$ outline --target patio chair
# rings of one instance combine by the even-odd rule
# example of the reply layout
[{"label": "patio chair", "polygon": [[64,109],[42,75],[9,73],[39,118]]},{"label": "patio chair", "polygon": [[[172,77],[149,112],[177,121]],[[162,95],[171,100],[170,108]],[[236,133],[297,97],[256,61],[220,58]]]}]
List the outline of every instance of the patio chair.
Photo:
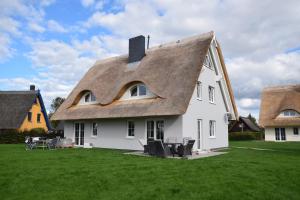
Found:
[{"label": "patio chair", "polygon": [[183,144],[179,146],[178,147],[177,152],[180,157],[186,156],[188,155],[192,155],[192,149],[195,142],[195,140],[188,140],[187,144]]},{"label": "patio chair", "polygon": [[49,150],[52,149],[56,149],[58,145],[59,141],[59,139],[57,138],[52,138],[54,139],[50,139],[47,143],[47,146]]},{"label": "patio chair", "polygon": [[154,141],[150,140],[152,141],[148,141],[148,146],[147,144],[148,148],[147,146],[148,150],[148,154],[151,155],[155,155],[156,153]]},{"label": "patio chair", "polygon": [[166,144],[165,146],[161,140],[155,140],[154,142],[155,152],[155,156],[164,158],[170,155],[171,154],[170,151],[169,147]]},{"label": "patio chair", "polygon": [[33,142],[32,138],[28,136],[26,136],[25,139],[25,150],[31,150],[35,148],[37,148],[37,146],[35,142]]}]

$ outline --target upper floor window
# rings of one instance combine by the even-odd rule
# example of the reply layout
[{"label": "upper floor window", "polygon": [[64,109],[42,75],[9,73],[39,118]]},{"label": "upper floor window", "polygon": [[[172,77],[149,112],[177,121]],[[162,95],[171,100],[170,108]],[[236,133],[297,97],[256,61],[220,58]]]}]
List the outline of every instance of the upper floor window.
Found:
[{"label": "upper floor window", "polygon": [[213,69],[211,60],[209,55],[206,55],[204,62],[204,66],[209,67],[207,68]]},{"label": "upper floor window", "polygon": [[202,84],[199,80],[197,83],[197,99],[202,100]]},{"label": "upper floor window", "polygon": [[92,94],[94,93],[88,92],[89,93],[85,94],[84,98],[84,102],[88,103],[89,102],[95,102],[96,101],[96,97]]},{"label": "upper floor window", "polygon": [[28,116],[28,121],[31,122],[32,120],[32,112],[28,112],[27,118]]},{"label": "upper floor window", "polygon": [[37,115],[37,122],[40,123],[41,121],[41,114],[39,112]]},{"label": "upper floor window", "polygon": [[211,86],[209,86],[208,89],[209,97],[209,101],[210,103],[214,103],[215,101],[215,88]]},{"label": "upper floor window", "polygon": [[145,85],[143,84],[137,84],[139,85],[134,85],[130,90],[130,96],[132,97],[143,96],[147,95],[147,89]]},{"label": "upper floor window", "polygon": [[279,114],[281,115],[279,116],[286,117],[300,117],[300,115],[297,111],[293,110],[285,110]]}]

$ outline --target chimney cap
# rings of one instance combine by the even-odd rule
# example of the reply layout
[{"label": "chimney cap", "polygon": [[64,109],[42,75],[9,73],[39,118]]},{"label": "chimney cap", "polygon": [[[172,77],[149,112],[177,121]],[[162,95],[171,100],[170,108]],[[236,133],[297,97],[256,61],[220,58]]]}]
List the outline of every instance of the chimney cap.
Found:
[{"label": "chimney cap", "polygon": [[35,85],[30,85],[30,91],[35,91]]}]

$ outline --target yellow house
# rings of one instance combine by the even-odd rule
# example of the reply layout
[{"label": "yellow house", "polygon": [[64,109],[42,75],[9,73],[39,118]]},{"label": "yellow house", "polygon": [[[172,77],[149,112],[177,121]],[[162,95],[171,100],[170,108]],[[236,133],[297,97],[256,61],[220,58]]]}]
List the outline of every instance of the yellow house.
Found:
[{"label": "yellow house", "polygon": [[35,90],[35,86],[31,85],[29,91],[0,91],[0,130],[8,130],[12,129],[20,131],[24,131],[29,130],[36,128],[41,128],[47,131],[51,128],[45,107],[43,101],[42,97],[39,90]]}]

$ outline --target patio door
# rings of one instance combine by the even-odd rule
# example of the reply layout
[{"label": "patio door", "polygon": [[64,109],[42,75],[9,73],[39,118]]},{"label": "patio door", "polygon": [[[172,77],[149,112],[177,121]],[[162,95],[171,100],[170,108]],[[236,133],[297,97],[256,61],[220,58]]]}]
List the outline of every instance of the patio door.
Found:
[{"label": "patio door", "polygon": [[74,132],[75,130],[75,145],[79,146],[83,146],[84,142],[84,123],[75,123]]},{"label": "patio door", "polygon": [[275,128],[275,140],[278,141],[285,141],[286,139],[286,137],[285,128]]},{"label": "patio door", "polygon": [[164,141],[164,121],[162,120],[147,120],[146,123],[147,141],[149,138],[154,139],[159,139],[163,141]]},{"label": "patio door", "polygon": [[202,119],[197,119],[197,149],[200,150],[203,148],[202,145]]}]

